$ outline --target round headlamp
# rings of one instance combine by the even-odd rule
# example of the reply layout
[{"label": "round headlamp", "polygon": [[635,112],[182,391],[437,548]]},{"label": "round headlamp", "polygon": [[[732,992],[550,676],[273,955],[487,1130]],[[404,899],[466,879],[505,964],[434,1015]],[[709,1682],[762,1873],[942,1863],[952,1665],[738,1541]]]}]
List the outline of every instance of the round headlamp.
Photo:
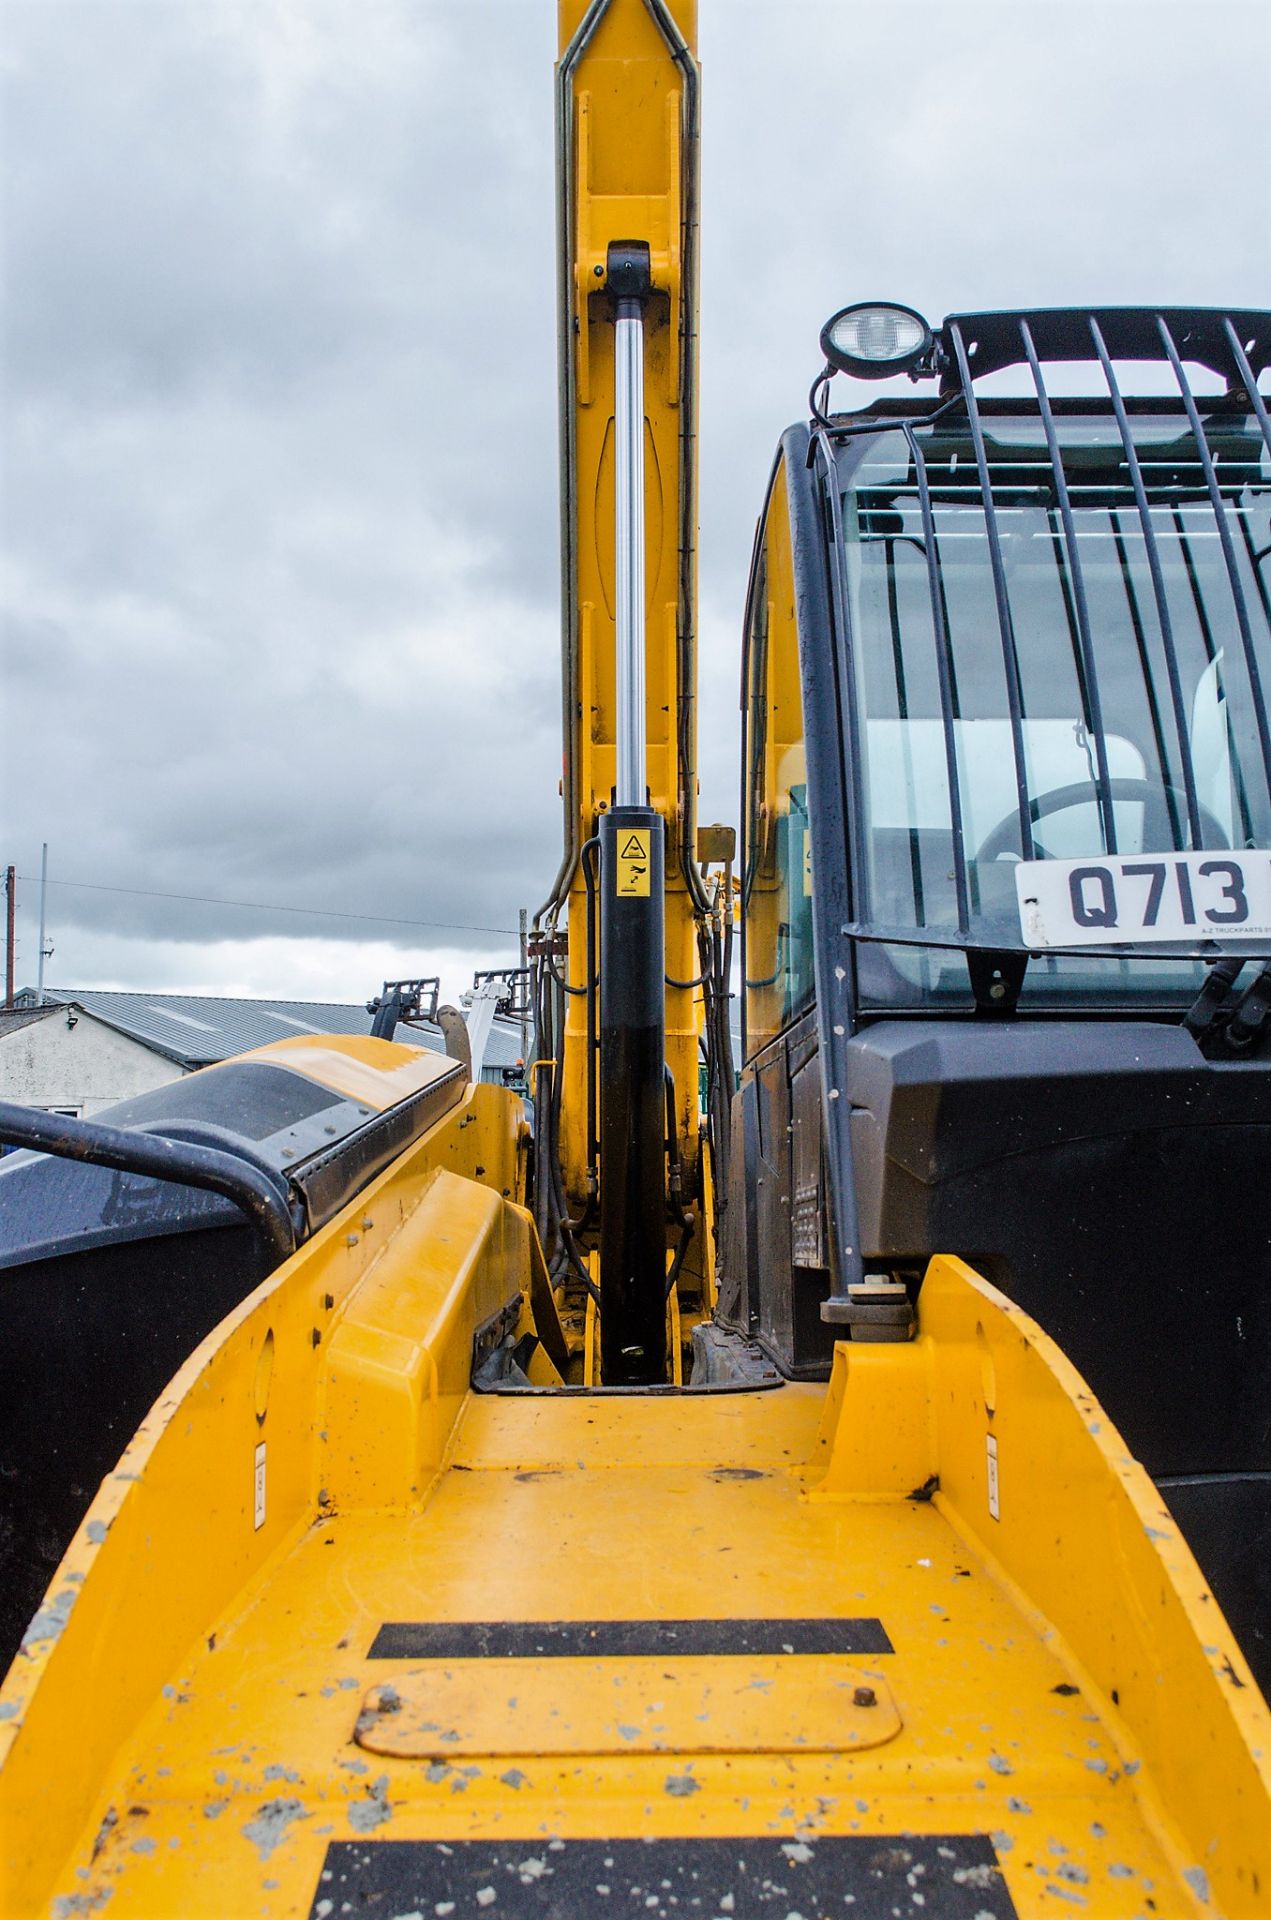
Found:
[{"label": "round headlamp", "polygon": [[829,367],[863,379],[880,379],[915,368],[929,355],[933,342],[932,330],[922,316],[908,307],[893,304],[857,303],[836,313],[824,326],[819,340]]}]

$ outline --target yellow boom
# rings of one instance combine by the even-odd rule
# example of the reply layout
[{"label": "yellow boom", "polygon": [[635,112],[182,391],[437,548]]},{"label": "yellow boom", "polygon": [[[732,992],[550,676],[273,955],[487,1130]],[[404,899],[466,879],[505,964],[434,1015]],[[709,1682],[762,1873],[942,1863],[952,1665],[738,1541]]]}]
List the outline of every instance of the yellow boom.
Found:
[{"label": "yellow boom", "polygon": [[[708,904],[696,867],[696,491],[698,76],[695,60],[696,0],[561,0],[558,79],[563,597],[565,852],[556,905],[567,903],[570,985],[586,985],[586,883],[578,855],[612,801],[616,777],[614,498],[614,327],[607,285],[609,247],[634,240],[648,244],[652,291],[645,322],[645,746],[650,802],[666,821],[665,962],[668,980],[691,982],[698,973],[695,916]],[[666,985],[666,1061],[672,1072],[685,1185],[690,1186],[698,1155],[698,996],[691,986]],[[587,1058],[585,1005],[577,992],[570,1002],[564,1069],[562,1157],[568,1197],[579,1208],[587,1195]]]}]

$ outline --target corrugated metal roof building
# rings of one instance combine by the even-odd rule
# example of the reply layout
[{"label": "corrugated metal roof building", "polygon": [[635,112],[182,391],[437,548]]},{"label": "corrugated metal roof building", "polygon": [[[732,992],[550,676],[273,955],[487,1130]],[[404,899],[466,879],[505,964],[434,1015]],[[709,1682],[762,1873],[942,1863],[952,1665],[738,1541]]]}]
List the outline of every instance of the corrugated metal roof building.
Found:
[{"label": "corrugated metal roof building", "polygon": [[[354,1004],[70,988],[45,988],[45,1005],[77,1006],[94,1019],[170,1061],[181,1073],[211,1064],[272,1041],[301,1034],[368,1035],[372,1021],[364,1006]],[[481,1078],[501,1085],[505,1069],[514,1067],[521,1054],[519,1025],[496,1019],[489,1034]],[[394,1038],[407,1044],[445,1051],[438,1027],[399,1025]],[[16,1027],[42,1017],[31,988],[17,994],[13,1013],[5,1017]]]}]

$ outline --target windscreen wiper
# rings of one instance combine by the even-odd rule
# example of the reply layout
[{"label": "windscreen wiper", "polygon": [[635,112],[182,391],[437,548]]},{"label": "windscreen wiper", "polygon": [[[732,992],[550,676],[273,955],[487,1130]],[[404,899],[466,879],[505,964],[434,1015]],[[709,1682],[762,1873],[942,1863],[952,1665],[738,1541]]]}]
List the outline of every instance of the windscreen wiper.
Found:
[{"label": "windscreen wiper", "polygon": [[1271,1011],[1271,961],[1264,965],[1242,997],[1226,1028],[1224,1037],[1227,1046],[1236,1051],[1242,1052],[1249,1048],[1259,1036]]},{"label": "windscreen wiper", "polygon": [[1246,962],[1239,956],[1227,955],[1209,963],[1205,980],[1196,999],[1184,1017],[1183,1025],[1199,1044],[1212,1030],[1220,1014],[1228,1004],[1235,983]]}]

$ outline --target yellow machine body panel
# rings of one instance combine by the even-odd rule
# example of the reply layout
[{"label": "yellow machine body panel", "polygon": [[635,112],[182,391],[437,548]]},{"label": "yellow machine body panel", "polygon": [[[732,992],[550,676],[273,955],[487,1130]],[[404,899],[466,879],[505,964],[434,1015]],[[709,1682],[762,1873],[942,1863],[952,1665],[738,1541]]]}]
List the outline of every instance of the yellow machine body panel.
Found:
[{"label": "yellow machine body panel", "polygon": [[752,1055],[776,1035],[805,996],[812,979],[811,930],[811,842],[806,803],[807,766],[797,644],[794,572],[785,465],[778,466],[772,489],[763,554],[764,566],[751,653],[747,722],[752,735],[761,728],[765,750],[755,756],[755,788],[746,797],[751,823],[744,888],[749,940],[745,992],[747,1046]]},{"label": "yellow machine body panel", "polygon": [[456,1061],[435,1050],[367,1036],[337,1036],[297,1037],[272,1042],[234,1057],[232,1064],[263,1063],[288,1069],[365,1105],[370,1111],[383,1111],[455,1071]]},{"label": "yellow machine body panel", "polygon": [[1101,1916],[1263,1913],[1271,1874],[1271,1722],[1227,1627],[1162,1505],[1070,1368],[1037,1327],[957,1261],[932,1264],[913,1344],[839,1349],[830,1385],[677,1395],[471,1391],[474,1346],[507,1315],[520,1326],[533,1229],[516,1202],[517,1103],[479,1087],[220,1326],[178,1375],[96,1498],[0,1695],[0,1824],[5,1915],[238,1916],[541,1911],[554,1876],[570,1913],[613,1901],[670,1916],[702,1886],[747,1914],[749,1859],[807,1916],[892,1887],[901,1912],[978,1892],[967,1913],[1051,1915],[1070,1895]]}]

